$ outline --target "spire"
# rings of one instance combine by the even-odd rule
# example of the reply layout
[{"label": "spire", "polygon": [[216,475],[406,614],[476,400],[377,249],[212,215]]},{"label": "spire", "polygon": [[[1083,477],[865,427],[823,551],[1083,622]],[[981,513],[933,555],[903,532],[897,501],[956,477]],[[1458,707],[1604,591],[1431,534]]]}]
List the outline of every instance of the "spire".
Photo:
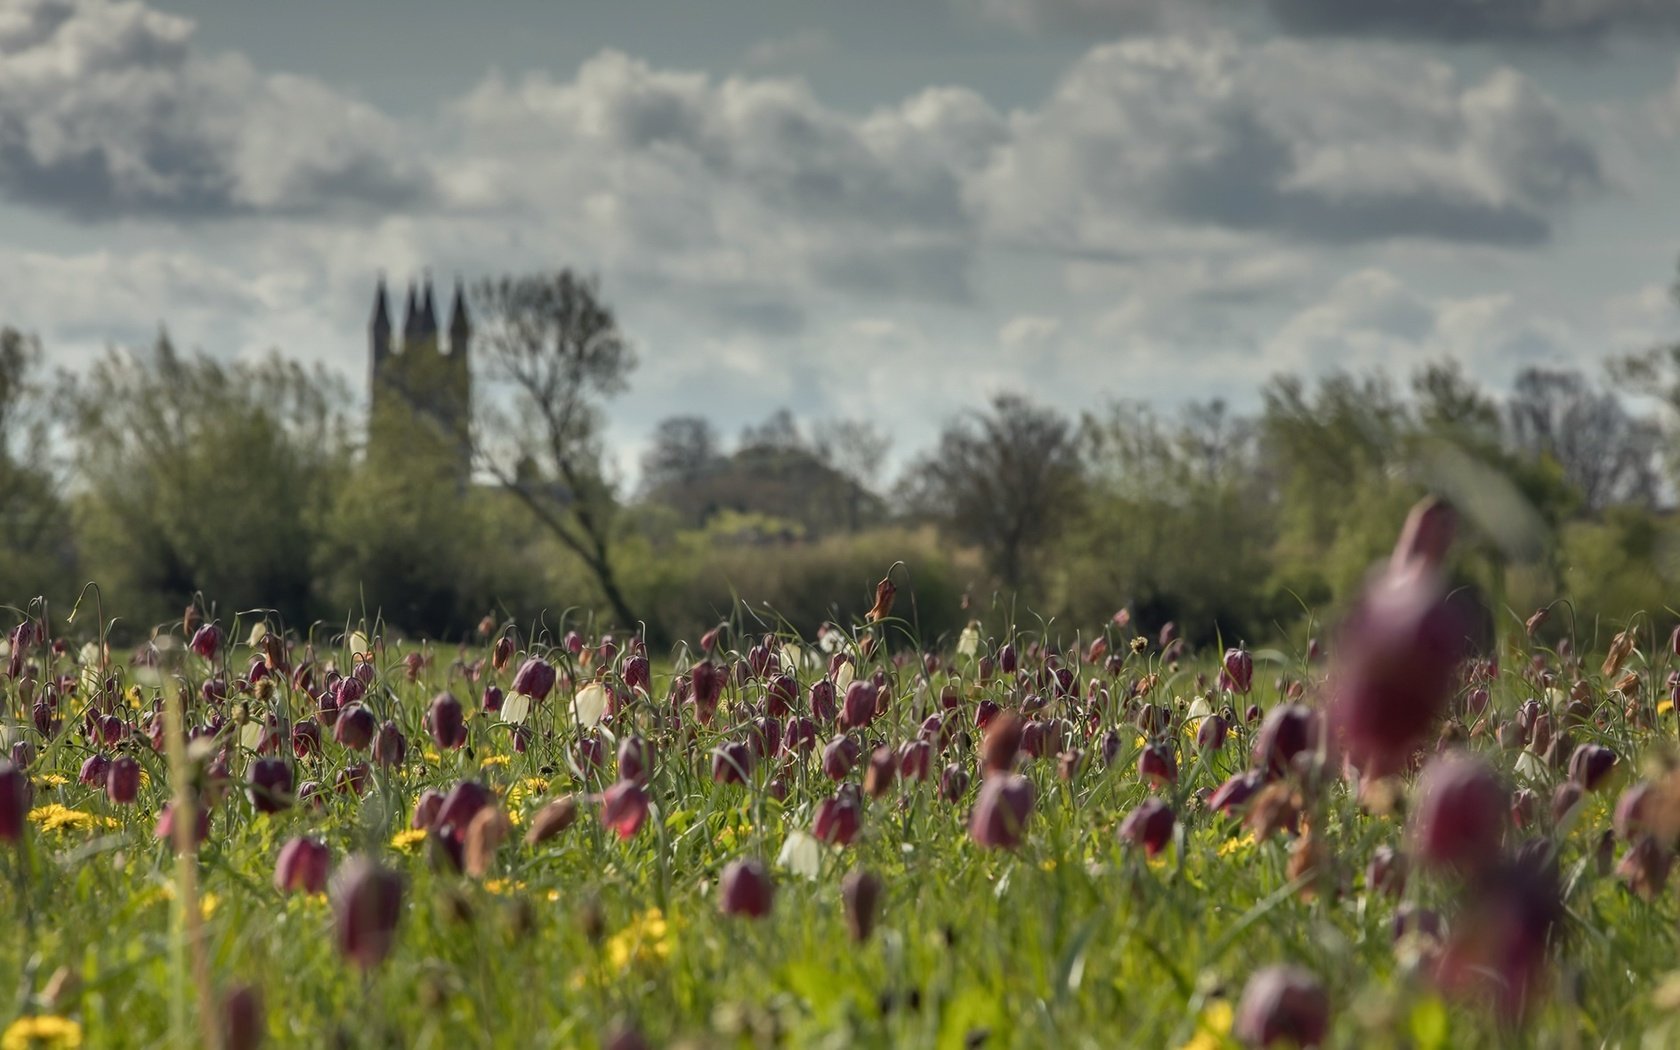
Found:
[{"label": "spire", "polygon": [[438,328],[431,276],[429,270],[425,275],[420,320],[422,337],[428,339],[435,338]]},{"label": "spire", "polygon": [[450,314],[449,329],[451,349],[463,348],[470,338],[471,328],[466,309],[464,290],[461,281],[458,277],[455,283],[453,302]]},{"label": "spire", "polygon": [[376,298],[373,315],[370,324],[371,329],[376,333],[388,334],[391,329],[386,284],[382,274],[376,287]]},{"label": "spire", "polygon": [[415,283],[411,280],[408,287],[403,326],[403,339],[405,344],[412,345],[416,342],[420,334],[419,329],[420,320],[417,302],[417,295]]}]

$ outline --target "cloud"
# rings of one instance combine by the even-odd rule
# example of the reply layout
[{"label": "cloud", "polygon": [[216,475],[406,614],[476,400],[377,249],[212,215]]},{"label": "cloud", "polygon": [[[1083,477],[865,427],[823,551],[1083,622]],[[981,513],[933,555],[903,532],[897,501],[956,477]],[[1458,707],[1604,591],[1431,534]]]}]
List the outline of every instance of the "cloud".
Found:
[{"label": "cloud", "polygon": [[1338,370],[1360,373],[1378,369],[1403,379],[1417,366],[1447,357],[1460,361],[1480,380],[1503,386],[1518,369],[1529,364],[1570,362],[1583,342],[1572,326],[1527,309],[1509,294],[1433,298],[1418,293],[1393,274],[1380,268],[1368,268],[1346,276],[1329,289],[1323,298],[1288,317],[1263,344],[1263,358],[1270,370],[1309,374]]},{"label": "cloud", "polygon": [[1161,231],[1172,227],[1270,234],[1325,244],[1412,237],[1526,246],[1547,240],[1556,213],[1600,190],[1604,181],[1598,152],[1555,103],[1527,78],[1505,67],[1467,84],[1448,65],[1402,49],[1373,45],[1316,46],[1284,40],[1249,46],[1227,35],[1137,39],[1095,48],[1072,67],[1043,107],[1013,115],[1010,141],[996,152],[972,193],[1005,236],[1079,252],[1160,246]]},{"label": "cloud", "polygon": [[139,214],[181,219],[408,205],[425,198],[426,178],[417,166],[393,160],[404,153],[396,126],[376,111],[306,77],[261,75],[240,55],[201,56],[192,46],[193,23],[138,4],[98,0],[11,0],[0,12],[0,194],[80,220]]},{"label": "cloud", "polygon": [[804,30],[787,36],[766,39],[759,41],[749,48],[745,56],[745,65],[756,68],[777,68],[796,67],[822,57],[834,49],[834,39],[823,30]]},{"label": "cloud", "polygon": [[445,197],[454,208],[522,211],[556,217],[566,243],[591,247],[605,265],[652,260],[672,279],[748,280],[762,273],[855,292],[960,301],[968,295],[967,274],[974,248],[974,225],[962,193],[961,161],[980,149],[975,140],[1002,133],[1002,120],[971,92],[949,91],[920,96],[859,119],[823,106],[800,80],[728,77],[660,70],[624,54],[607,50],[589,61],[568,81],[537,73],[515,81],[493,74],[450,109],[450,120],[464,164],[444,174]]},{"label": "cloud", "polygon": [[1532,43],[1573,44],[1596,41],[1612,34],[1680,33],[1680,6],[1669,0],[1175,0],[959,0],[959,5],[989,18],[1032,30],[1055,29],[1121,35],[1153,32],[1172,20],[1199,15],[1204,18],[1265,13],[1274,29],[1302,36],[1376,37],[1450,43]]}]

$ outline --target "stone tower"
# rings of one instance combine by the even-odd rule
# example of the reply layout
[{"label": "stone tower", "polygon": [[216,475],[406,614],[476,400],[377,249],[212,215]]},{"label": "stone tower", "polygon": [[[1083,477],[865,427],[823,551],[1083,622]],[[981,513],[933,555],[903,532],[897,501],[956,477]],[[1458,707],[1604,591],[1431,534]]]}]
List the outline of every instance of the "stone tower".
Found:
[{"label": "stone tower", "polygon": [[419,289],[411,280],[408,288],[400,341],[393,341],[393,328],[385,280],[379,278],[369,332],[371,409],[369,419],[368,456],[385,462],[410,461],[432,452],[463,487],[471,480],[471,380],[470,357],[471,329],[461,282],[456,282],[446,338],[441,340],[431,278],[428,273]]}]

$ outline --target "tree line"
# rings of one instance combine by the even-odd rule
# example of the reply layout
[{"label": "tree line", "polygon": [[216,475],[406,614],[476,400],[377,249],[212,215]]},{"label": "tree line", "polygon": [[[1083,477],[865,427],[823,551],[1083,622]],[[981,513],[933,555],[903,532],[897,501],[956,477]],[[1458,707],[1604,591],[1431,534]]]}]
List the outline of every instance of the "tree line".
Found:
[{"label": "tree line", "polygon": [[[66,609],[90,579],[117,635],[140,635],[200,600],[225,613],[256,611],[294,627],[379,620],[404,633],[463,637],[483,619],[589,619],[676,640],[742,613],[807,632],[863,613],[882,572],[895,565],[918,633],[929,640],[974,618],[1034,616],[1090,625],[1123,608],[1142,626],[1173,622],[1191,642],[1269,639],[1305,630],[1368,572],[1420,491],[1442,492],[1477,526],[1453,571],[1491,617],[1526,613],[1564,595],[1579,630],[1641,612],[1664,619],[1678,552],[1671,505],[1680,470],[1680,345],[1612,361],[1604,371],[1527,367],[1505,392],[1486,391],[1449,360],[1397,377],[1379,373],[1272,378],[1249,413],[1212,400],[1169,411],[1123,400],[1080,415],[1010,394],[956,416],[891,479],[884,476],[891,438],[872,422],[838,419],[803,421],[782,410],[728,444],[703,415],[675,416],[656,425],[634,490],[615,473],[601,437],[605,415],[629,387],[637,358],[595,281],[567,271],[486,280],[471,291],[479,326],[472,351],[483,381],[470,435],[474,483],[450,475],[448,443],[420,409],[366,421],[340,379],[282,356],[234,362],[179,350],[163,335],[151,347],[112,350],[80,372],[49,374],[38,339],[0,328],[0,595],[18,606],[39,595]],[[1651,413],[1631,412],[1627,394],[1651,395]],[[379,427],[398,427],[396,442],[372,439]]]}]

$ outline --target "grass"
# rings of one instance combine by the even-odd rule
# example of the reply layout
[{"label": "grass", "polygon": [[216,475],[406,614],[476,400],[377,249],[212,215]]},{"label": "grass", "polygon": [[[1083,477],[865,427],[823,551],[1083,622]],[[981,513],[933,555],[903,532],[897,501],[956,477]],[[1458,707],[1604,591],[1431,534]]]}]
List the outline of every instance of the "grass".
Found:
[{"label": "grass", "polygon": [[[1021,762],[1038,799],[1019,850],[980,850],[967,833],[975,782],[956,803],[940,798],[938,768],[952,761],[975,773],[974,711],[982,696],[1016,708],[1023,696],[999,679],[979,685],[973,657],[946,653],[928,682],[918,661],[865,660],[890,678],[887,710],[860,734],[869,743],[911,740],[947,683],[957,686],[959,733],[925,782],[897,780],[882,798],[865,799],[861,834],[846,848],[785,846],[810,831],[815,804],[836,789],[815,754],[756,764],[747,785],[713,783],[710,750],[742,736],[743,706],[762,702],[762,683],[729,684],[714,725],[671,721],[669,664],[601,729],[607,763],[580,770],[577,743],[587,731],[564,712],[565,678],[617,681],[622,659],[584,669],[561,648],[539,650],[562,666],[562,686],[530,711],[531,747],[515,751],[511,726],[475,707],[486,681],[508,688],[518,661],[492,672],[489,641],[459,653],[467,664],[486,657],[482,679],[469,684],[451,649],[392,647],[381,657],[367,703],[407,736],[406,761],[374,770],[362,796],[329,790],[353,755],[326,734],[321,754],[295,761],[296,778],[329,785],[325,804],[260,814],[242,791],[261,713],[313,713],[315,701],[284,683],[229,693],[222,737],[183,758],[192,777],[223,747],[234,780],[192,865],[197,894],[183,887],[171,847],[154,836],[155,819],[181,778],[138,735],[113,748],[89,743],[81,722],[90,698],[79,686],[59,699],[60,730],[41,736],[13,678],[0,679],[12,739],[31,743],[35,818],[21,842],[0,844],[1,974],[15,974],[0,1014],[21,1045],[72,1045],[58,1018],[91,1047],[203,1042],[198,1024],[239,984],[259,990],[268,1045],[370,1047],[599,1046],[631,1027],[656,1046],[1228,1047],[1231,1010],[1251,973],[1275,962],[1299,963],[1322,979],[1332,1004],[1330,1045],[1376,1047],[1619,1046],[1680,1036],[1669,972],[1679,966],[1674,892],[1644,901],[1596,862],[1617,789],[1675,741],[1673,711],[1640,730],[1588,664],[1594,717],[1574,734],[1614,748],[1620,773],[1556,831],[1567,915],[1557,930],[1545,999],[1523,1028],[1507,1027],[1477,998],[1441,997],[1427,960],[1440,946],[1392,935],[1399,899],[1365,885],[1365,862],[1379,844],[1406,850],[1405,816],[1366,812],[1340,780],[1319,798],[1312,833],[1324,851],[1317,879],[1291,878],[1291,837],[1255,841],[1242,822],[1207,811],[1196,797],[1247,765],[1254,725],[1239,717],[1223,751],[1199,753],[1183,715],[1217,671],[1216,653],[1169,665],[1148,645],[1115,670],[1081,666],[1116,695],[1149,672],[1160,676],[1146,699],[1171,707],[1180,778],[1164,793],[1180,817],[1173,844],[1153,860],[1117,838],[1121,818],[1150,793],[1135,772],[1141,738],[1112,699],[1093,722],[1080,704],[1058,699],[1035,717],[1064,717],[1083,762],[1069,781],[1052,755]],[[366,974],[340,958],[329,897],[276,891],[274,859],[290,837],[320,836],[337,864],[361,851],[400,871],[405,885],[394,950]],[[463,875],[409,823],[418,793],[468,778],[492,787],[515,827],[482,880]],[[614,738],[636,732],[652,743],[651,814],[636,836],[622,840],[602,826],[586,798],[613,782]],[[730,860],[762,857],[775,877],[774,910],[762,921],[720,914],[716,878]],[[202,726],[209,712],[197,688],[212,673],[234,683],[256,652],[236,644],[208,661],[177,646],[165,654],[163,681],[184,682],[195,698],[187,722]],[[136,804],[118,806],[76,776],[92,751],[134,753],[148,773]],[[1563,708],[1528,678],[1528,642],[1508,637],[1489,712],[1503,720],[1530,697]],[[884,889],[873,935],[853,942],[840,895],[841,878],[860,867],[880,875]],[[1543,810],[1564,773],[1501,748],[1487,732],[1470,741],[1512,785],[1532,779]],[[1323,670],[1283,653],[1260,665],[1252,697],[1210,696],[1214,706],[1276,705],[1275,674],[1317,685]],[[468,707],[468,745],[441,752],[427,737],[423,711],[445,689]],[[577,824],[537,846],[520,840],[537,808],[567,792],[586,800]],[[1455,877],[1415,871],[1402,900],[1454,917],[1460,890]],[[163,691],[124,669],[122,712],[136,721]],[[77,676],[77,646],[60,656],[36,646],[40,680]],[[196,975],[182,922],[183,891],[202,921],[203,972]],[[1634,655],[1647,694],[1668,670],[1668,657]],[[1126,726],[1116,760],[1104,766],[1097,741],[1112,725]],[[430,659],[411,680],[402,658],[418,651]],[[798,668],[801,698],[823,667]],[[765,790],[773,775],[786,782],[785,801]],[[348,647],[316,661],[350,665]],[[1122,653],[1131,633],[1108,627]]]}]

